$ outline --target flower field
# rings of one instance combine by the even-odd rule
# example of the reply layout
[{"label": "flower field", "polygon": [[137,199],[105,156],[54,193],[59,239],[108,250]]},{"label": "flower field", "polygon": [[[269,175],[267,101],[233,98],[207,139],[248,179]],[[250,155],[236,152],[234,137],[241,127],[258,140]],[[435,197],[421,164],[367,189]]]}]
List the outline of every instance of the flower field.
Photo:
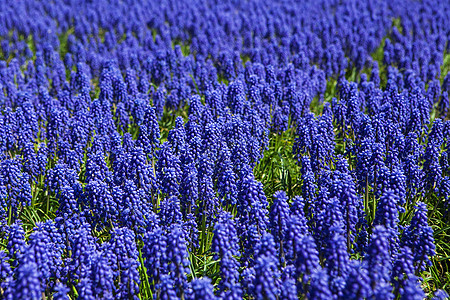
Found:
[{"label": "flower field", "polygon": [[450,2],[437,0],[344,0],[271,1],[255,0],[150,0],[17,0],[0,2],[0,299],[142,299],[180,300],[403,299],[447,299],[450,288]]}]

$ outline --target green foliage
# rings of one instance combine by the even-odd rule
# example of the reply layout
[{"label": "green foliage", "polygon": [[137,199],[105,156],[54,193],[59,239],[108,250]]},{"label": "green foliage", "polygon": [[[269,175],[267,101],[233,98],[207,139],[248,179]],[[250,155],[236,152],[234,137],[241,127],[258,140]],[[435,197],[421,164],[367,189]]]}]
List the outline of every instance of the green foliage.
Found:
[{"label": "green foliage", "polygon": [[300,169],[292,152],[295,136],[295,127],[291,126],[289,129],[282,133],[270,132],[270,141],[268,149],[264,152],[264,156],[254,170],[255,178],[263,183],[265,195],[270,199],[275,192],[279,190],[283,190],[287,192],[289,199],[294,195],[298,195],[301,191],[300,173]]}]

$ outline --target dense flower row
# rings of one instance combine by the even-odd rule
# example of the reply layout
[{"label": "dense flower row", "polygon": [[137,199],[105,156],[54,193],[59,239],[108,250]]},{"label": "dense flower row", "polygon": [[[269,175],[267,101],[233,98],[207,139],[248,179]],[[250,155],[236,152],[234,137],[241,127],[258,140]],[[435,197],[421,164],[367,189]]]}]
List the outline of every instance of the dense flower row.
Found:
[{"label": "dense flower row", "polygon": [[[204,299],[420,299],[436,291],[423,289],[419,275],[429,267],[436,252],[433,231],[427,216],[430,197],[446,205],[450,194],[450,142],[448,57],[450,29],[450,6],[444,1],[267,1],[136,1],[22,1],[0,1],[0,239],[0,298],[15,299]],[[297,196],[282,190],[268,196],[254,174],[273,136],[295,127],[294,157],[300,168],[301,191]],[[311,112],[310,106],[323,106],[318,115]],[[445,297],[444,291],[437,291],[436,298]]]}]

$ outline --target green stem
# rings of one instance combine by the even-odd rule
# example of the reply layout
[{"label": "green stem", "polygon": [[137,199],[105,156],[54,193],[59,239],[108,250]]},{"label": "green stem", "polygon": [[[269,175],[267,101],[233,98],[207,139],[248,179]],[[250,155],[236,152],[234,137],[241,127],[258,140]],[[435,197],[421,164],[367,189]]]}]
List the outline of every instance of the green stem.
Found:
[{"label": "green stem", "polygon": [[201,247],[200,247],[202,255],[204,252],[205,254],[206,242],[206,216],[205,212],[203,212],[202,221],[202,236]]},{"label": "green stem", "polygon": [[369,203],[368,186],[368,176],[366,176],[366,180],[365,197],[365,206],[367,213],[368,217],[370,214],[369,207]]},{"label": "green stem", "polygon": [[12,217],[12,208],[10,204],[8,211],[8,223],[6,224],[11,225]]},{"label": "green stem", "polygon": [[139,259],[141,264],[142,272],[144,275],[144,284],[146,288],[146,295],[147,299],[152,299],[153,297],[150,287],[148,275],[146,271],[146,269],[144,265],[144,260],[142,256],[142,252],[140,248],[139,249]]}]

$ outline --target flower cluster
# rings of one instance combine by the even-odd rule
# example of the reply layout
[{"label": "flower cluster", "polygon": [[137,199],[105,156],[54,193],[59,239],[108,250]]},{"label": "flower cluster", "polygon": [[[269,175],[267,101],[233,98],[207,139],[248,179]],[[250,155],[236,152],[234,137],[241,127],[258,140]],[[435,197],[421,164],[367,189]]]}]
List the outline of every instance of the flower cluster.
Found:
[{"label": "flower cluster", "polygon": [[[450,7],[446,1],[330,1],[229,1],[173,0],[151,1],[41,1],[0,1],[0,299],[265,299],[420,299],[436,292],[422,287],[420,274],[432,266],[437,250],[430,214],[445,221],[450,195],[450,78],[449,67]],[[264,178],[274,178],[273,164],[264,164],[265,155],[282,141],[287,147],[297,176],[286,175],[286,191]],[[438,290],[435,297],[445,297],[445,291]]]}]

